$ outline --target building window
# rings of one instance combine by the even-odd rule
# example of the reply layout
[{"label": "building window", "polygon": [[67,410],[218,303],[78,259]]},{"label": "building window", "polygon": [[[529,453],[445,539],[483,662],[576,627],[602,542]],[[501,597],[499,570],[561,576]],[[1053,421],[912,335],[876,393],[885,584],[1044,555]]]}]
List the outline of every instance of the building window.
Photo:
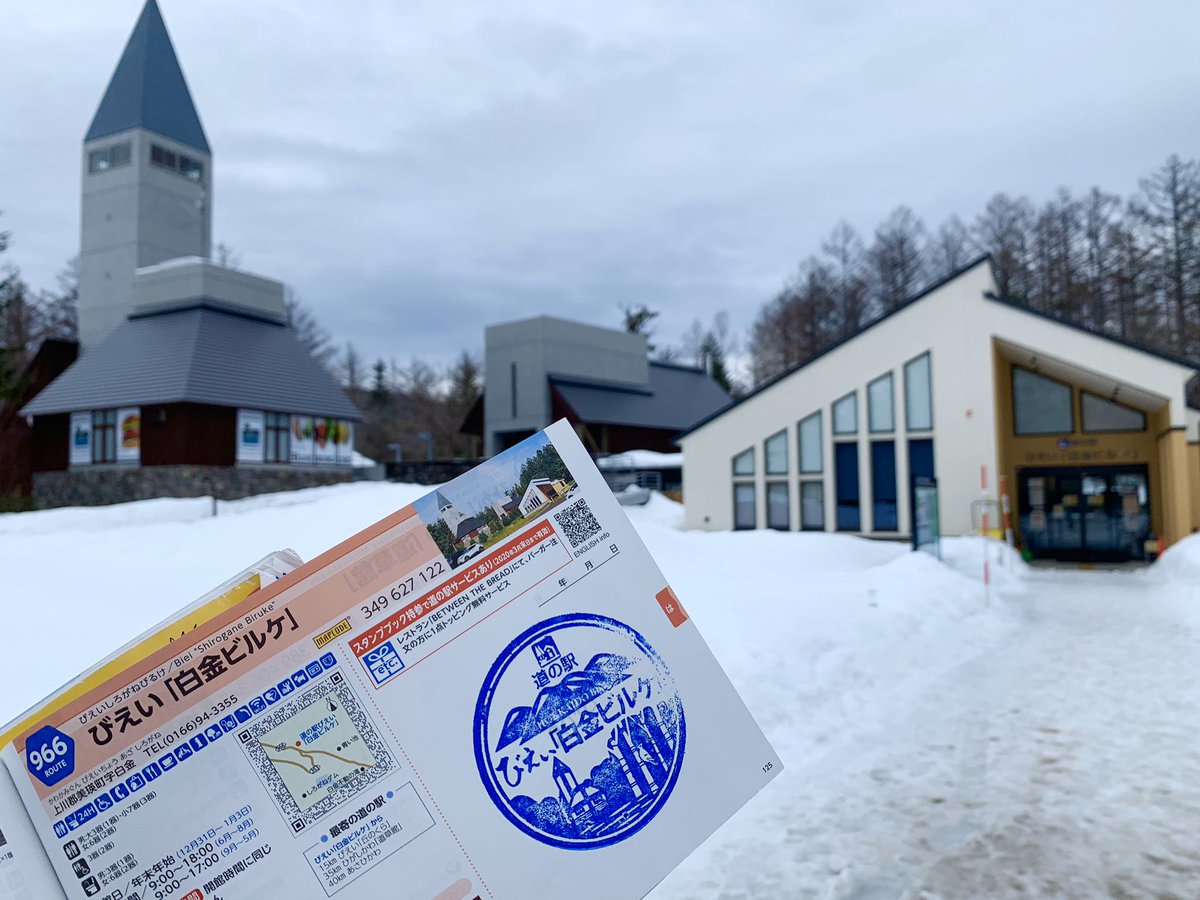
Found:
[{"label": "building window", "polygon": [[861,531],[860,487],[859,483],[858,444],[851,442],[835,444],[836,523],[838,530],[849,531]]},{"label": "building window", "polygon": [[756,509],[755,486],[751,483],[740,483],[734,485],[734,530],[748,530],[756,528],[757,523],[756,516]]},{"label": "building window", "polygon": [[1074,432],[1074,419],[1072,405],[1072,390],[1070,386],[1023,368],[1014,366],[1012,372],[1015,431],[1017,435],[1068,434]]},{"label": "building window", "polygon": [[158,167],[170,170],[192,181],[199,182],[203,180],[203,163],[185,155],[179,154],[154,143],[151,147],[150,158],[152,164]]},{"label": "building window", "polygon": [[933,440],[929,438],[908,440],[909,489],[910,493],[910,516],[915,516],[915,497],[913,491],[917,478],[923,477],[932,479],[936,477],[934,462],[934,447]]},{"label": "building window", "polygon": [[767,517],[767,526],[772,529],[786,531],[790,529],[789,499],[788,483],[784,482],[771,482],[766,485]]},{"label": "building window", "polygon": [[786,474],[788,470],[787,449],[787,431],[783,430],[767,439],[764,444],[765,458],[765,472],[769,475]]},{"label": "building window", "polygon": [[752,447],[734,456],[732,463],[733,475],[738,476],[753,476],[755,473],[754,451]]},{"label": "building window", "polygon": [[151,162],[157,166],[173,170],[177,170],[178,159],[175,153],[159,145],[155,144],[151,146]]},{"label": "building window", "polygon": [[1146,417],[1143,413],[1085,391],[1081,395],[1081,407],[1083,432],[1137,432],[1146,430]]},{"label": "building window", "polygon": [[201,182],[203,175],[203,164],[200,162],[189,157],[181,155],[179,158],[179,173],[190,180],[197,182]]},{"label": "building window", "polygon": [[869,383],[868,387],[868,408],[869,430],[873,433],[892,432],[894,427],[893,380],[890,372]]},{"label": "building window", "polygon": [[269,463],[285,463],[290,461],[290,415],[283,413],[266,413],[265,420],[266,439],[265,446],[265,461]]},{"label": "building window", "polygon": [[802,420],[799,424],[799,443],[800,473],[805,474],[817,474],[823,472],[823,441],[821,419],[821,414],[819,411]]},{"label": "building window", "polygon": [[933,425],[931,386],[931,358],[928,352],[907,363],[904,368],[905,409],[906,427],[910,430],[931,430]]},{"label": "building window", "polygon": [[90,151],[88,155],[88,173],[94,173],[129,164],[131,160],[131,143],[127,141]]},{"label": "building window", "polygon": [[825,530],[824,485],[822,481],[805,481],[800,484],[801,520],[801,527],[805,530]]},{"label": "building window", "polygon": [[871,444],[872,497],[873,527],[875,531],[898,531],[898,514],[895,446],[894,441],[876,441]]},{"label": "building window", "polygon": [[117,460],[117,448],[116,409],[93,411],[92,422],[92,462],[97,463],[111,463]]},{"label": "building window", "polygon": [[857,395],[855,391],[833,403],[833,434],[838,435],[856,434],[858,429],[857,408]]}]

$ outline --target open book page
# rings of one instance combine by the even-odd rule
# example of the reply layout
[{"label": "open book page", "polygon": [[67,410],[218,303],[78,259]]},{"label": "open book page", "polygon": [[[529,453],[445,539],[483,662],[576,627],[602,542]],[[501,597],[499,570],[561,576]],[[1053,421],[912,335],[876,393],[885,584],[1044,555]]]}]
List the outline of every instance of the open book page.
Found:
[{"label": "open book page", "polygon": [[631,900],[642,896],[783,768],[568,424],[560,421],[381,521],[21,731],[2,756],[68,897],[247,900],[264,897],[301,897],[549,900],[565,893]]},{"label": "open book page", "polygon": [[[131,641],[41,701],[4,728],[0,745],[6,745],[30,723],[51,715],[88,691],[249,597],[263,585],[281,578],[301,564],[300,558],[291,550],[281,550],[269,555]],[[52,900],[65,896],[8,772],[4,770],[0,775],[0,896],[14,900]]]}]

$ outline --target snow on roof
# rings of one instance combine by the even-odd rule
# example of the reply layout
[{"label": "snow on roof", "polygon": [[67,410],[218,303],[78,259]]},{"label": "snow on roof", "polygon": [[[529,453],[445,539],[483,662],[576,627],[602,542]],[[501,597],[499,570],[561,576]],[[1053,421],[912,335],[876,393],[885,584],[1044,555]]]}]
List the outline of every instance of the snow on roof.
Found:
[{"label": "snow on roof", "polygon": [[683,464],[683,456],[682,452],[672,453],[666,453],[648,450],[632,450],[626,452],[602,458],[597,461],[598,467],[603,470],[648,469],[681,468]]}]

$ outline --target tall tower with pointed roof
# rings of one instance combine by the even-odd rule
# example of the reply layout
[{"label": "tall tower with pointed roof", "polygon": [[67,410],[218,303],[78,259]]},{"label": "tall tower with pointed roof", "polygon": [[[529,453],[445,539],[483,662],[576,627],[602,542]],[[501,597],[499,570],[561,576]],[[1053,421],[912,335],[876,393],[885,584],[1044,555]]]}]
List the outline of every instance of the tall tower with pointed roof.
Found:
[{"label": "tall tower with pointed roof", "polygon": [[453,503],[442,494],[440,490],[436,494],[436,502],[438,506],[440,516],[450,531],[453,538],[458,539],[458,525],[468,517],[456,508]]},{"label": "tall tower with pointed roof", "polygon": [[209,257],[211,250],[212,154],[156,0],[146,1],[83,141],[79,308],[81,348],[86,352],[126,318],[133,308],[132,289],[135,269],[182,257]]}]

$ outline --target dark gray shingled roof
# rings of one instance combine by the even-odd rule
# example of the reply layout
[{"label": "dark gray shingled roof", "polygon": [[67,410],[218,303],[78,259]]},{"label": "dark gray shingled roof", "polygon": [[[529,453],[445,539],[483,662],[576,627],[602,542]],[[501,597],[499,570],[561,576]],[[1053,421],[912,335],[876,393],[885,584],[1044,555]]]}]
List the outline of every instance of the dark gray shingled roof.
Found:
[{"label": "dark gray shingled roof", "polygon": [[87,142],[141,126],[209,154],[209,146],[156,1],[148,0],[134,28],[85,137]]},{"label": "dark gray shingled roof", "polygon": [[37,415],[134,405],[186,402],[361,420],[362,415],[322,366],[299,343],[292,328],[250,315],[222,310],[201,303],[185,309],[133,317],[120,325],[23,408],[22,415]]},{"label": "dark gray shingled roof", "polygon": [[555,389],[583,422],[669,429],[684,429],[730,404],[730,398],[703,370],[652,361],[649,366],[649,386],[645,388],[580,380],[552,375],[550,379]]},{"label": "dark gray shingled roof", "polygon": [[481,519],[471,516],[462,520],[457,527],[455,537],[456,541],[461,540],[473,532],[478,530],[483,527],[484,523]]}]

